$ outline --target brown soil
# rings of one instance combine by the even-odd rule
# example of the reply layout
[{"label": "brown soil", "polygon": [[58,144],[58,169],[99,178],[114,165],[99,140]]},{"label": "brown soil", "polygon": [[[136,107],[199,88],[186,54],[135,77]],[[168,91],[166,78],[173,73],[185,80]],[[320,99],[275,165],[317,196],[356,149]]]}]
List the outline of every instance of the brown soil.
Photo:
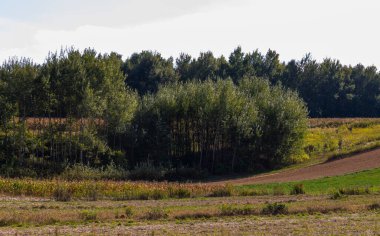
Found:
[{"label": "brown soil", "polygon": [[356,154],[346,158],[327,162],[315,165],[293,170],[286,170],[281,172],[269,174],[262,174],[250,177],[244,178],[227,180],[215,182],[216,183],[249,184],[257,184],[266,183],[285,182],[307,180],[314,179],[331,176],[336,176],[380,167],[380,149],[376,149],[364,153]]}]

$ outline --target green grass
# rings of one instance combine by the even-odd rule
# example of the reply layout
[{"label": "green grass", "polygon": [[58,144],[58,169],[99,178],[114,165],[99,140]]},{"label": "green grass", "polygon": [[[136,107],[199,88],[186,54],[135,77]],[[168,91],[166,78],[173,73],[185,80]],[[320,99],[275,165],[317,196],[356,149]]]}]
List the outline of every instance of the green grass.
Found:
[{"label": "green grass", "polygon": [[290,193],[290,192],[296,184],[303,184],[306,194],[329,194],[344,188],[369,188],[373,191],[380,191],[380,168],[377,169],[369,170],[341,176],[329,177],[314,180],[310,180],[293,182],[282,183],[260,184],[239,186],[235,187],[238,191],[245,191],[254,190],[260,192],[273,192],[273,189],[279,188],[283,189],[286,193]]}]

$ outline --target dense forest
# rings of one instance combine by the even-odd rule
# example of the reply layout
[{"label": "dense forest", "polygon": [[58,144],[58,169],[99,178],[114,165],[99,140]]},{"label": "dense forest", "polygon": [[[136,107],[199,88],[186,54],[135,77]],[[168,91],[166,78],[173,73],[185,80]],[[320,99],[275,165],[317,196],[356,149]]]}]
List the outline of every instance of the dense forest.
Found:
[{"label": "dense forest", "polygon": [[133,54],[124,61],[118,53],[100,54],[90,48],[82,51],[71,48],[57,53],[50,53],[43,64],[37,64],[29,59],[11,58],[0,67],[0,174],[4,176],[22,176],[43,177],[54,176],[79,163],[84,166],[105,170],[130,173],[129,178],[145,178],[148,172],[152,172],[149,178],[158,179],[188,175],[193,177],[202,172],[217,174],[252,171],[275,168],[308,158],[303,149],[303,141],[307,128],[307,117],[347,117],[358,116],[367,117],[378,116],[380,109],[380,74],[375,67],[341,65],[339,61],[326,59],[320,63],[307,55],[299,61],[280,62],[278,53],[270,50],[264,55],[257,51],[245,53],[238,47],[228,58],[214,57],[211,52],[201,53],[197,59],[183,53],[176,60],[162,57],[159,53],[147,51]]}]

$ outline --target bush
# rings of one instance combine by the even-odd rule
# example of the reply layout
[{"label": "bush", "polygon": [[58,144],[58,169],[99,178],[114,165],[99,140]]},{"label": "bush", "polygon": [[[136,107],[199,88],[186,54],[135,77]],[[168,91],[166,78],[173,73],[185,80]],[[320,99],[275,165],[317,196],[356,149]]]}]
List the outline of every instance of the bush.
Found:
[{"label": "bush", "polygon": [[205,171],[194,168],[180,167],[179,168],[175,168],[168,170],[165,174],[164,179],[170,181],[181,181],[194,180],[198,180],[206,178],[208,175],[209,174]]},{"label": "bush", "polygon": [[276,215],[283,214],[283,215],[288,213],[288,208],[285,204],[279,203],[269,203],[262,209],[261,213],[265,215]]},{"label": "bush", "polygon": [[256,196],[269,195],[269,192],[265,189],[258,190],[252,189],[241,189],[243,190],[239,190],[237,194],[240,196]]},{"label": "bush", "polygon": [[65,202],[70,201],[72,198],[72,194],[73,196],[72,190],[69,189],[60,185],[57,185],[55,189],[53,191],[53,197],[56,201],[60,201]]},{"label": "bush", "polygon": [[97,201],[97,200],[99,196],[98,189],[96,185],[89,185],[86,189],[86,197],[88,201]]},{"label": "bush", "polygon": [[285,191],[283,187],[279,186],[275,186],[273,189],[273,195],[277,196],[281,195],[285,195]]},{"label": "bush", "polygon": [[220,215],[225,216],[243,215],[249,215],[254,213],[254,209],[253,207],[248,205],[242,206],[236,206],[226,205],[222,205],[220,208]]},{"label": "bush", "polygon": [[80,218],[85,221],[92,221],[96,220],[97,216],[97,213],[94,211],[86,211],[88,210],[80,212]]},{"label": "bush", "polygon": [[152,220],[156,220],[164,218],[166,218],[168,215],[163,209],[158,207],[154,207],[154,208],[149,209],[146,213],[144,217],[145,219]]},{"label": "bush", "polygon": [[102,179],[111,180],[125,180],[129,178],[129,172],[121,168],[116,166],[112,161],[110,164],[105,167],[101,172],[101,177]]},{"label": "bush", "polygon": [[192,219],[207,219],[212,217],[213,216],[212,213],[206,212],[193,212],[189,213],[185,212],[187,213],[182,213],[178,215],[177,214],[174,218],[179,220]]},{"label": "bush", "polygon": [[331,197],[330,198],[330,199],[335,200],[337,200],[343,198],[344,196],[341,192],[337,191],[338,192],[333,193]]},{"label": "bush", "polygon": [[380,210],[380,204],[378,203],[374,203],[370,205],[366,208],[369,210]]},{"label": "bush", "polygon": [[305,192],[303,184],[298,184],[294,185],[290,193],[290,194],[294,195],[305,194]]},{"label": "bush", "polygon": [[188,198],[192,195],[191,194],[190,190],[183,188],[178,188],[172,189],[174,188],[169,188],[168,193],[169,191],[169,197],[172,198]]},{"label": "bush", "polygon": [[232,196],[233,194],[233,187],[231,185],[227,185],[221,188],[216,189],[208,196],[213,197],[225,197]]},{"label": "bush", "polygon": [[138,190],[134,198],[133,194],[132,197],[128,198],[131,200],[149,200],[150,196],[150,193],[148,191],[144,190]]},{"label": "bush", "polygon": [[112,163],[108,165],[103,169],[101,169],[93,168],[89,166],[81,164],[75,164],[71,166],[66,167],[66,169],[60,174],[59,178],[70,181],[77,180],[124,180],[128,178],[128,172],[122,169],[117,167]]},{"label": "bush", "polygon": [[125,212],[126,217],[131,217],[133,215],[133,211],[132,207],[128,206],[126,207],[124,212]]},{"label": "bush", "polygon": [[158,189],[154,189],[151,195],[151,199],[152,198],[155,200],[164,199],[166,196],[164,191]]},{"label": "bush", "polygon": [[66,169],[61,173],[59,177],[62,179],[70,181],[77,180],[97,180],[101,179],[101,175],[100,171],[97,170],[85,165],[81,164],[74,164],[74,165],[66,167]]},{"label": "bush", "polygon": [[154,181],[163,180],[165,175],[166,169],[162,167],[158,167],[152,166],[154,165],[149,162],[145,162],[147,163],[141,163],[135,167],[131,172],[130,170],[129,179],[134,180],[143,180]]},{"label": "bush", "polygon": [[339,189],[339,191],[341,194],[348,195],[357,195],[370,194],[371,192],[370,188],[366,187],[365,188],[361,187],[354,187],[352,188],[343,188]]}]

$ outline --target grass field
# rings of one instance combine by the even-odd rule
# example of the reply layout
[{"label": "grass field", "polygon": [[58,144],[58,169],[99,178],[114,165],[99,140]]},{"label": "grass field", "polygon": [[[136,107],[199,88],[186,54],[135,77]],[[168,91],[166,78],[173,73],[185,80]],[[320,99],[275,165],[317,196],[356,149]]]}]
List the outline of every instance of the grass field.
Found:
[{"label": "grass field", "polygon": [[295,182],[285,183],[260,184],[256,185],[248,185],[236,187],[241,191],[245,190],[249,191],[250,190],[260,192],[268,192],[273,194],[273,191],[281,191],[285,193],[290,193],[295,185],[303,185],[304,190],[308,194],[317,195],[326,194],[330,194],[340,190],[349,189],[367,190],[374,192],[380,192],[380,169],[374,169],[372,170],[364,171],[356,173],[350,174],[342,176],[328,177],[314,180],[308,180]]}]

